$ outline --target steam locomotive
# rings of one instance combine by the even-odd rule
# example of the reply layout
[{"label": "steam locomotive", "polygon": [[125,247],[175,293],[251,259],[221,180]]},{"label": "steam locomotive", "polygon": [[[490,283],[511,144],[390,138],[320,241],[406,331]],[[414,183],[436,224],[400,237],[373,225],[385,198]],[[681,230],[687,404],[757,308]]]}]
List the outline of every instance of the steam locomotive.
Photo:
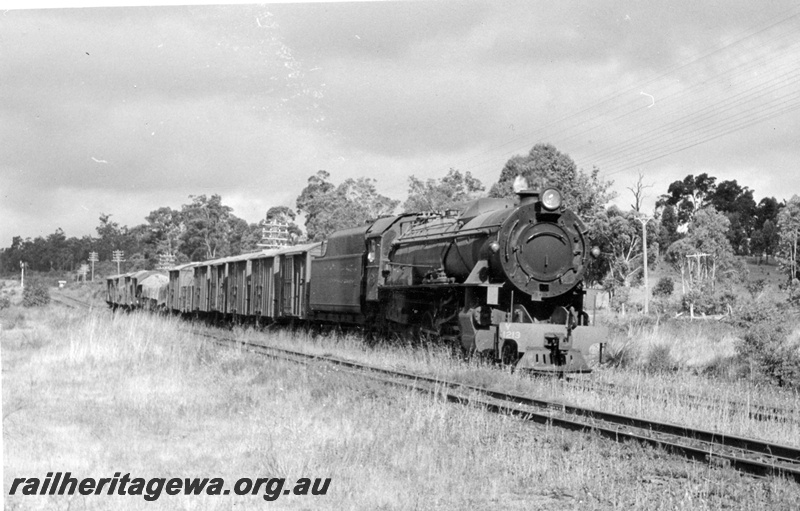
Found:
[{"label": "steam locomotive", "polygon": [[590,371],[588,357],[591,346],[604,342],[607,333],[604,327],[589,326],[589,317],[584,308],[583,278],[590,257],[598,255],[589,249],[585,224],[563,204],[561,192],[554,188],[519,191],[519,204],[511,199],[479,198],[457,211],[384,217],[360,226],[332,233],[326,241],[173,267],[162,290],[146,293],[136,274],[117,275],[107,278],[107,300],[111,306],[140,307],[147,304],[180,313],[262,323],[298,321],[359,326],[371,333],[408,332],[460,346],[465,351],[479,353],[506,364],[539,371],[572,372]]}]

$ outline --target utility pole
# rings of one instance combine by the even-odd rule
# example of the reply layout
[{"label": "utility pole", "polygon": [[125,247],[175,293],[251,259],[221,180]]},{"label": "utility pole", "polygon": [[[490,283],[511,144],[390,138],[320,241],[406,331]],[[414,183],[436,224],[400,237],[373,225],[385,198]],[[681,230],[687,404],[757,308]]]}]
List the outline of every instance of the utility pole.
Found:
[{"label": "utility pole", "polygon": [[24,271],[26,263],[25,263],[22,261],[20,261],[21,275],[21,288],[24,288]]},{"label": "utility pole", "polygon": [[652,217],[642,216],[637,219],[642,223],[642,235],[643,257],[644,294],[644,306],[643,311],[646,316],[649,312],[649,297],[648,274],[648,257],[647,253],[646,228],[647,223],[652,219]]},{"label": "utility pole", "polygon": [[124,261],[124,252],[120,250],[114,250],[112,253],[112,261],[117,263],[118,269],[118,274],[121,274],[120,263]]},{"label": "utility pole", "polygon": [[93,283],[94,279],[94,263],[98,261],[99,261],[98,255],[97,252],[91,251],[88,259],[91,263],[91,280]]}]

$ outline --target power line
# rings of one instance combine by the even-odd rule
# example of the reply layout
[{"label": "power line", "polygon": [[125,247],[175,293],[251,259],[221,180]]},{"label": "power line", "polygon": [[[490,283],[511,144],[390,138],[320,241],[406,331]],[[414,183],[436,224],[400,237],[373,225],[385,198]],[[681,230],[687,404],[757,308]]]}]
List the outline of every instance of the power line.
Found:
[{"label": "power line", "polygon": [[623,171],[631,169],[643,164],[652,162],[661,158],[696,146],[762,122],[794,111],[800,108],[800,100],[793,102],[785,102],[777,105],[779,108],[772,110],[767,115],[763,115],[753,120],[727,127],[724,131],[709,135],[670,149],[654,155],[647,159],[641,160],[618,169],[613,172],[604,174],[605,176],[616,174]]},{"label": "power line", "polygon": [[[684,112],[696,113],[698,106],[709,102],[708,95],[699,95],[692,94],[696,88],[722,83],[728,80],[733,80],[745,75],[743,79],[738,83],[739,86],[752,81],[758,81],[763,84],[763,76],[749,72],[755,69],[759,62],[750,61],[735,67],[740,68],[745,64],[749,64],[744,68],[740,69],[736,74],[730,75],[723,73],[712,78],[708,78],[696,84],[678,91],[665,95],[658,94],[657,103],[653,106],[660,110],[668,108],[670,104],[681,100],[685,97],[695,98],[683,104],[676,110],[666,111],[665,115],[670,114],[674,115]],[[638,119],[635,123],[628,126],[631,132],[640,126],[652,123],[652,114],[651,107],[642,107],[637,104],[633,109],[611,119],[604,120],[606,124],[615,123],[630,115],[637,115]],[[612,151],[616,152],[620,150],[619,145],[612,148],[589,153],[588,159],[600,159],[604,157],[606,152]],[[597,125],[559,140],[563,143],[598,128]],[[796,64],[800,63],[800,55],[799,57],[779,67],[778,71],[784,68],[797,69]],[[580,147],[574,150],[580,151]]]},{"label": "power line", "polygon": [[[799,85],[800,69],[785,74],[782,80],[771,84],[763,84],[709,104],[698,110],[675,120],[664,123],[641,134],[629,138],[621,144],[603,150],[587,157],[596,162],[601,161],[611,153],[617,154],[605,163],[606,166],[613,166],[621,160],[629,159],[631,151],[650,150],[652,146],[661,146],[664,142],[663,137],[681,133],[685,135],[692,136],[698,132],[693,131],[695,125],[713,128],[713,123],[706,122],[720,117],[724,120],[728,118],[736,118],[753,109],[759,107],[758,100],[767,97],[766,92],[776,92],[789,87]],[[792,93],[767,101],[763,106],[768,106],[776,101],[792,96]],[[754,105],[742,111],[741,106]],[[733,116],[728,116],[728,112],[734,112]],[[606,174],[610,173],[606,167]]]},{"label": "power line", "polygon": [[[536,130],[513,138],[502,144],[491,147],[461,161],[466,162],[473,161],[480,156],[492,154],[498,149],[508,146],[524,138],[530,139],[534,135],[546,133],[549,128],[573,119],[573,123],[567,124],[554,134],[566,133],[568,140],[602,127],[601,122],[607,114],[630,106],[630,101],[621,105],[611,103],[622,97],[681,70],[685,70],[727,50],[731,50],[755,37],[796,18],[800,13],[795,9],[788,15],[782,14],[770,19],[767,25],[760,28],[747,30],[739,33],[733,42],[720,45],[686,62],[674,66],[638,84],[611,95],[601,101],[558,119]],[[728,78],[737,77],[759,65],[776,60],[774,55],[768,55],[739,64],[715,76],[701,81],[680,91],[667,95],[676,99],[687,96],[695,89],[709,83],[715,83]],[[496,157],[491,157],[465,167],[464,170],[477,168],[489,163],[494,163],[499,156],[509,155],[527,147],[523,148],[518,147],[511,151],[507,151]],[[617,120],[638,113],[643,109],[635,106],[632,110],[623,112],[614,119]],[[774,39],[775,43],[794,37],[793,32],[784,34]],[[596,124],[576,133],[569,133],[589,123]],[[710,136],[700,137],[709,140],[718,137],[713,132]],[[593,114],[581,119],[579,117],[586,113]],[[733,108],[738,104],[732,103],[729,108]],[[616,152],[619,148],[615,147],[612,151]],[[688,105],[683,109],[690,109]],[[791,43],[789,49],[795,44]],[[737,74],[732,73],[738,69]]]}]

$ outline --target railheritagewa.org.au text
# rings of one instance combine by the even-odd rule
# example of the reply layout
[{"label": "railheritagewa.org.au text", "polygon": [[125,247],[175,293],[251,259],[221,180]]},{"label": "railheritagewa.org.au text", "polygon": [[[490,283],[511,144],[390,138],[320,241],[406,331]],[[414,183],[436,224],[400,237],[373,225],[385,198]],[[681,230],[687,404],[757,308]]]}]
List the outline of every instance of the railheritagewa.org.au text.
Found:
[{"label": "railheritagewa.org.au text", "polygon": [[115,472],[113,477],[101,478],[86,477],[78,478],[70,472],[48,472],[44,478],[15,478],[10,486],[9,495],[41,496],[68,495],[77,495],[136,496],[148,501],[158,500],[162,495],[172,496],[181,495],[246,495],[261,496],[264,500],[271,501],[278,499],[282,495],[326,495],[330,486],[331,478],[300,478],[292,483],[283,478],[259,477],[255,478],[241,477],[229,486],[223,478],[196,477],[192,478],[167,477],[131,477],[130,473]]}]

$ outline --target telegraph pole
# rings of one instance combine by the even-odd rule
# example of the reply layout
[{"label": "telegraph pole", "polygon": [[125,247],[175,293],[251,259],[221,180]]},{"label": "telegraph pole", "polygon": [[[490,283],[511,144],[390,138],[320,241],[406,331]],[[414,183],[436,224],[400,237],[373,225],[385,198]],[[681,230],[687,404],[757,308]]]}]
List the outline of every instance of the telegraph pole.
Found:
[{"label": "telegraph pole", "polygon": [[91,280],[93,283],[94,279],[94,263],[98,261],[99,261],[98,255],[97,252],[92,251],[94,252],[90,252],[88,260],[91,262]]},{"label": "telegraph pole", "polygon": [[117,263],[118,269],[118,274],[121,274],[120,263],[124,261],[124,252],[120,250],[114,250],[112,254],[112,261]]},{"label": "telegraph pole", "polygon": [[648,265],[646,233],[646,224],[653,218],[651,217],[642,216],[637,219],[642,223],[642,235],[643,257],[644,295],[644,307],[643,311],[646,316],[649,312],[649,297],[648,274]]}]

